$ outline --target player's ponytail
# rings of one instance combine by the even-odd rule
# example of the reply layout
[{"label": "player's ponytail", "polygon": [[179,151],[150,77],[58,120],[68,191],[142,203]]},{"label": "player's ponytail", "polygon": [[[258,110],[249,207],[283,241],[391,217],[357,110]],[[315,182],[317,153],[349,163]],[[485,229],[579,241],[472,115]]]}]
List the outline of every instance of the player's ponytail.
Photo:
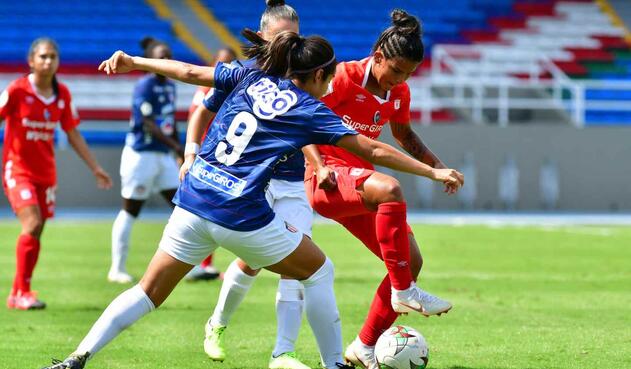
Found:
[{"label": "player's ponytail", "polygon": [[256,33],[246,28],[241,34],[253,44],[242,49],[247,57],[256,59],[258,68],[271,75],[288,78],[296,78],[301,81],[306,81],[310,74],[320,69],[324,69],[324,76],[327,77],[334,72],[337,63],[333,49],[329,42],[322,37],[316,36],[302,37],[293,32],[285,31],[278,34],[269,42],[265,41]]},{"label": "player's ponytail", "polygon": [[[41,37],[34,40],[29,47],[28,56],[29,61],[33,57],[35,52],[37,48],[40,44],[47,44],[54,48],[59,56],[59,49],[58,45],[54,39],[47,37]],[[59,97],[59,84],[55,73],[52,79],[52,86],[53,92],[56,97]]]},{"label": "player's ponytail", "polygon": [[292,22],[297,24],[299,21],[298,15],[294,8],[288,5],[286,5],[284,0],[265,0],[266,6],[267,6],[261,17],[259,31],[266,31],[271,23],[276,22],[280,20],[284,20]]},{"label": "player's ponytail", "polygon": [[414,16],[401,9],[395,9],[391,14],[392,25],[381,33],[377,41],[373,47],[373,52],[380,50],[387,59],[400,57],[417,62],[422,62],[424,55],[424,47],[422,39],[422,32],[421,25],[418,19]]}]

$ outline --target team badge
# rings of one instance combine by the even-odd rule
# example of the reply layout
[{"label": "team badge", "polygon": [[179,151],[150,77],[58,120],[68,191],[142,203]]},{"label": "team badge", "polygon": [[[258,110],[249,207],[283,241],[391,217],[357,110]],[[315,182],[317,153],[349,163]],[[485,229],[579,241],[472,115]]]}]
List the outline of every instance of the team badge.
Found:
[{"label": "team badge", "polygon": [[49,111],[47,110],[49,109],[45,109],[43,115],[44,113],[44,117],[46,121],[49,121],[50,119],[50,115],[51,115]]},{"label": "team badge", "polygon": [[381,117],[380,115],[380,111],[376,111],[374,116],[373,120],[375,124],[379,122]]},{"label": "team badge", "polygon": [[394,102],[394,106],[395,110],[401,109],[400,108],[401,100],[399,99],[395,99]]},{"label": "team badge", "polygon": [[298,229],[293,226],[285,221],[285,225],[287,230],[293,233],[297,233],[298,231]]}]

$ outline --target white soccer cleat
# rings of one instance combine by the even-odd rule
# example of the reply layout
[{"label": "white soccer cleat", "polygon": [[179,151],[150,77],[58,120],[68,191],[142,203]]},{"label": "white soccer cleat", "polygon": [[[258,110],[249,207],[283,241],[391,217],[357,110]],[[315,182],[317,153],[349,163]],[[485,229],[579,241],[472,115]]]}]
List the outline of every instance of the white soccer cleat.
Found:
[{"label": "white soccer cleat", "polygon": [[214,327],[209,324],[211,323],[206,323],[205,328],[205,332],[204,349],[206,353],[212,360],[217,361],[223,362],[226,357],[226,351],[223,338],[225,332],[226,326],[218,326]]},{"label": "white soccer cleat", "polygon": [[125,272],[119,271],[110,271],[108,274],[107,278],[109,282],[123,284],[133,283],[134,279],[132,276]]},{"label": "white soccer cleat", "polygon": [[391,302],[394,312],[400,313],[419,312],[425,316],[440,315],[449,311],[452,307],[451,303],[436,296],[430,294],[416,286],[413,282],[408,289],[399,291],[399,290],[392,289]]},{"label": "white soccer cleat", "polygon": [[362,343],[358,337],[346,348],[344,356],[346,361],[358,367],[366,369],[379,369],[379,366],[376,360],[374,352],[374,346],[368,346]]}]

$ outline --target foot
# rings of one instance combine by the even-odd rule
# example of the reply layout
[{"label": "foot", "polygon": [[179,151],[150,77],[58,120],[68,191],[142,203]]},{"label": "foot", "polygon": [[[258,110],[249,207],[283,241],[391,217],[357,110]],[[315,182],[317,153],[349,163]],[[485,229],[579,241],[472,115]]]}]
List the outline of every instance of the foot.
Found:
[{"label": "foot", "polygon": [[216,279],[220,277],[220,272],[214,266],[210,265],[206,267],[202,268],[201,266],[197,265],[184,277],[187,281],[210,280]]},{"label": "foot", "polygon": [[107,278],[109,282],[115,283],[124,284],[132,283],[134,280],[134,278],[126,272],[120,271],[113,271],[111,270],[108,274]]},{"label": "foot", "polygon": [[440,315],[449,311],[452,307],[451,303],[436,296],[432,295],[421,289],[413,283],[408,289],[400,291],[392,288],[391,303],[395,312],[400,313],[418,312],[426,316],[436,315]]},{"label": "foot", "polygon": [[223,337],[226,327],[224,326],[220,326],[214,327],[207,323],[205,328],[206,332],[206,336],[204,342],[204,349],[207,354],[212,360],[217,361],[224,361],[226,356],[223,339]]},{"label": "foot", "polygon": [[86,353],[82,355],[75,354],[71,354],[68,358],[66,358],[63,362],[55,359],[52,360],[52,365],[42,369],[82,369],[84,368],[90,353]]},{"label": "foot", "polygon": [[271,369],[312,369],[300,361],[297,357],[296,352],[287,352],[275,357],[272,356],[269,363],[268,368]]},{"label": "foot", "polygon": [[376,360],[374,352],[374,346],[368,346],[364,344],[357,337],[347,348],[345,352],[344,356],[347,362],[351,363],[355,366],[366,369],[379,369],[379,366]]},{"label": "foot", "polygon": [[7,301],[7,305],[10,309],[27,310],[38,310],[45,309],[46,303],[42,301],[37,299],[37,293],[34,291],[27,292],[19,293],[13,296],[13,301],[11,301],[11,295]]}]

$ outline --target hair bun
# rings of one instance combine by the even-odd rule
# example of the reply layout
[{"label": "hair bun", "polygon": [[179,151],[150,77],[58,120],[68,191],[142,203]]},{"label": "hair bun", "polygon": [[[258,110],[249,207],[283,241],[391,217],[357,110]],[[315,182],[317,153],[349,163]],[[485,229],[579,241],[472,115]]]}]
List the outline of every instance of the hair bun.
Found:
[{"label": "hair bun", "polygon": [[267,7],[270,7],[281,6],[285,5],[285,1],[283,0],[265,0]]},{"label": "hair bun", "polygon": [[391,14],[392,25],[397,28],[397,32],[405,34],[416,35],[421,36],[421,26],[419,20],[414,16],[401,9],[394,9]]},{"label": "hair bun", "polygon": [[153,43],[157,41],[155,38],[148,36],[141,39],[140,44],[141,48],[144,50],[145,50]]}]

